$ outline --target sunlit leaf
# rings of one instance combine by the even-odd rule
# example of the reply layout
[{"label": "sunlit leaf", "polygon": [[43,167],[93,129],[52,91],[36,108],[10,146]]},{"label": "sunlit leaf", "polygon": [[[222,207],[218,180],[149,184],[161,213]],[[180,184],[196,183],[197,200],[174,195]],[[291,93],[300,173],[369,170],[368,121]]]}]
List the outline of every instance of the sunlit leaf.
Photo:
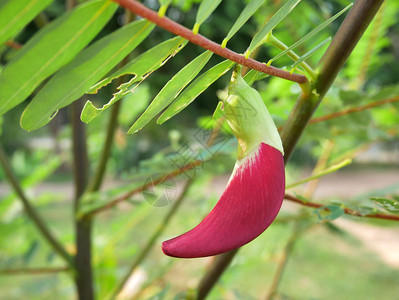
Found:
[{"label": "sunlit leaf", "polygon": [[286,18],[286,17],[292,10],[301,0],[288,0],[270,19],[256,34],[252,40],[246,52],[246,57],[248,57],[256,48],[262,44],[267,36],[280,22]]},{"label": "sunlit leaf", "polygon": [[111,81],[124,75],[131,74],[135,76],[127,82],[120,85],[117,92],[113,96],[111,100],[100,108],[96,108],[91,101],[87,101],[82,111],[81,116],[81,121],[88,123],[113,104],[129,93],[132,93],[135,87],[131,88],[132,84],[144,80],[149,74],[165,64],[168,59],[173,56],[187,44],[187,41],[180,37],[175,37],[164,42],[154,47],[142,54],[114,73],[111,76],[107,77],[89,89],[89,92],[95,93],[102,87],[110,83]]},{"label": "sunlit leaf", "polygon": [[180,93],[187,84],[198,74],[208,61],[212,55],[212,52],[206,51],[200,55],[188,64],[182,69],[171,79],[167,83],[158,94],[150,105],[146,110],[128,131],[129,134],[134,133],[140,130],[152,119],[159,113],[169,105]]},{"label": "sunlit leaf", "polygon": [[18,52],[13,60],[4,68],[0,74],[0,114],[3,114],[26,99],[40,83],[74,58],[76,54],[86,46],[97,34],[103,27],[111,17],[117,8],[117,4],[104,0],[99,0],[82,4],[72,11],[65,14],[51,23],[41,30]]},{"label": "sunlit leaf", "polygon": [[194,32],[197,33],[198,30],[200,25],[210,16],[217,7],[220,4],[221,0],[203,0],[201,2],[197,13]]},{"label": "sunlit leaf", "polygon": [[302,56],[292,65],[292,69],[291,72],[293,72],[298,65],[305,61],[317,51],[321,48],[332,39],[329,37],[317,45],[307,52]]},{"label": "sunlit leaf", "polygon": [[0,45],[2,44],[17,33],[27,24],[39,13],[47,7],[54,0],[3,0],[0,4]]},{"label": "sunlit leaf", "polygon": [[135,48],[140,44],[143,39],[152,31],[155,25],[145,20],[139,20],[123,27],[101,39],[77,55],[75,59],[56,74],[40,91],[34,98],[25,110],[21,118],[21,126],[27,130],[34,130],[46,124],[54,117],[57,110],[68,105],[83,95],[88,89],[105,75]]},{"label": "sunlit leaf", "polygon": [[324,22],[318,26],[310,32],[293,44],[285,50],[280,53],[279,54],[268,61],[268,65],[269,65],[274,61],[278,59],[289,52],[302,44],[314,36],[321,31],[340,16],[351,7],[354,4],[350,4],[347,6],[335,15]]},{"label": "sunlit leaf", "polygon": [[264,2],[266,0],[253,0],[249,3],[248,3],[237,19],[222,43],[222,48],[226,47],[227,43],[240,28],[247,22],[249,18],[251,18],[254,14]]},{"label": "sunlit leaf", "polygon": [[185,89],[178,97],[165,111],[159,118],[157,121],[158,124],[161,124],[168,120],[177,114],[185,108],[192,102],[213,83],[219,78],[232,68],[235,63],[229,60],[226,60],[211,68],[200,76]]}]

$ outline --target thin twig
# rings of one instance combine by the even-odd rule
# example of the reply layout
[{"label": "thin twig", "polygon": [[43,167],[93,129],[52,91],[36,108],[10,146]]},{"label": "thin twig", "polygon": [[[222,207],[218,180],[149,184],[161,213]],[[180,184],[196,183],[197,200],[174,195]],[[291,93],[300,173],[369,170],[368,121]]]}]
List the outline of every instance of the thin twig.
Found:
[{"label": "thin twig", "polygon": [[50,230],[45,223],[34,207],[31,205],[30,201],[25,194],[9,163],[9,161],[1,145],[0,146],[0,162],[2,166],[6,176],[14,189],[19,198],[22,202],[26,213],[36,226],[39,231],[45,239],[52,247],[68,264],[70,267],[74,268],[73,258],[68,254],[63,246],[53,235]]},{"label": "thin twig", "polygon": [[[386,220],[399,221],[399,215],[392,215],[384,214],[380,213],[363,215],[355,210],[348,208],[343,208],[345,214],[353,216],[369,218],[380,219]],[[305,201],[298,198],[289,194],[285,194],[284,199],[300,204],[304,206],[316,208],[322,208],[327,211],[329,211],[328,207],[325,207],[325,205],[318,203]]]},{"label": "thin twig", "polygon": [[204,276],[201,280],[198,286],[197,292],[197,296],[196,300],[202,300],[206,298],[208,294],[222,275],[225,270],[230,264],[237,252],[238,252],[239,248],[217,256],[216,257],[212,264],[210,269],[206,272]]},{"label": "thin twig", "polygon": [[107,210],[127,200],[134,195],[138,193],[142,192],[152,186],[154,186],[167,180],[175,177],[197,166],[202,164],[203,162],[198,160],[198,161],[193,162],[184,166],[165,175],[153,181],[151,181],[144,185],[134,189],[118,197],[104,205],[93,210],[85,214],[86,217],[91,217],[94,215]]},{"label": "thin twig", "polygon": [[[311,176],[312,177],[326,170],[327,166],[327,163],[331,155],[334,148],[335,144],[332,140],[327,140],[323,143],[322,147],[322,151],[314,168],[313,169]],[[312,197],[320,181],[320,177],[314,179],[309,182],[304,193],[304,197],[308,198]]]},{"label": "thin twig", "polygon": [[268,300],[272,300],[276,296],[278,289],[280,283],[289,258],[293,251],[295,243],[304,231],[309,228],[309,226],[303,227],[299,227],[299,222],[295,222],[293,232],[288,241],[279,260],[277,268],[275,273],[273,277],[272,283],[265,299]]},{"label": "thin twig", "polygon": [[57,273],[70,271],[71,269],[68,267],[58,267],[50,268],[45,267],[41,268],[31,268],[11,269],[0,269],[0,275],[23,275],[30,274],[34,275],[43,274],[52,274]]},{"label": "thin twig", "polygon": [[302,84],[307,82],[306,76],[298,74],[291,74],[291,73],[274,67],[270,67],[263,63],[249,58],[247,60],[244,56],[226,48],[223,48],[218,44],[199,34],[194,34],[193,31],[173,21],[166,17],[162,17],[156,12],[150,9],[138,2],[133,0],[112,0],[125,8],[138,15],[148,20],[162,28],[174,34],[182,37],[199,46],[227,59],[228,59],[237,63],[267,74],[285,79]]},{"label": "thin twig", "polygon": [[313,124],[322,122],[336,118],[346,115],[362,111],[379,106],[386,104],[395,102],[399,101],[399,96],[398,96],[396,97],[395,97],[378,101],[361,106],[350,108],[337,112],[319,117],[315,118],[312,118],[309,122],[309,124]]},{"label": "thin twig", "polygon": [[147,242],[135,259],[128,271],[117,286],[111,293],[110,297],[105,297],[111,299],[116,298],[118,294],[122,291],[123,287],[136,269],[150,253],[150,251],[159,237],[161,235],[168,224],[172,217],[178,209],[183,201],[193,181],[194,180],[190,179],[184,183],[183,189],[179,197],[175,200],[173,204],[170,208],[168,212],[160,223]]}]

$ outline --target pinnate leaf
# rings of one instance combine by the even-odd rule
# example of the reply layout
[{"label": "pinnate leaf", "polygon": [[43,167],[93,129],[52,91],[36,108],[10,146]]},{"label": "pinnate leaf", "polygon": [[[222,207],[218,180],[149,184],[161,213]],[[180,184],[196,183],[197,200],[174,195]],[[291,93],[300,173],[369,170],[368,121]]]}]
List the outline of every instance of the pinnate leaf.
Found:
[{"label": "pinnate leaf", "polygon": [[221,0],[203,0],[200,4],[197,14],[196,19],[196,25],[195,25],[197,28],[198,29],[201,24],[210,16],[217,7],[220,4]]},{"label": "pinnate leaf", "polygon": [[168,120],[177,114],[185,108],[192,102],[213,83],[219,78],[227,72],[235,63],[229,60],[226,60],[211,68],[200,76],[185,89],[178,97],[165,111],[159,118],[157,121],[158,124],[161,124]]},{"label": "pinnate leaf", "polygon": [[21,126],[27,130],[34,130],[48,123],[59,109],[68,105],[83,95],[94,84],[104,76],[135,48],[140,44],[143,39],[152,31],[155,25],[145,20],[140,20],[129,24],[106,36],[93,44],[77,55],[73,61],[59,71],[39,92],[34,98],[25,110],[21,118]]},{"label": "pinnate leaf", "polygon": [[335,15],[330,18],[318,26],[310,32],[293,44],[285,50],[280,53],[279,54],[268,61],[268,65],[269,65],[274,61],[291,51],[305,42],[310,39],[321,31],[340,16],[352,6],[354,4],[350,4],[347,6]]},{"label": "pinnate leaf", "polygon": [[317,51],[323,47],[326,43],[330,42],[331,38],[332,37],[328,37],[328,38],[324,40],[311,49],[298,59],[292,66],[291,74],[293,72],[298,65],[305,61]]},{"label": "pinnate leaf", "polygon": [[54,0],[17,0],[19,1],[11,0],[5,0],[0,3],[0,45],[2,44],[17,33],[27,24],[39,13],[47,7]]},{"label": "pinnate leaf", "polygon": [[110,1],[102,0],[97,0],[85,3],[79,6],[72,11],[65,14],[39,31],[17,54],[13,60],[4,68],[0,74],[0,114],[3,114],[20,103],[25,100],[42,81],[55,72],[61,67],[71,61],[76,55],[80,51],[94,38],[112,16],[118,6]]},{"label": "pinnate leaf", "polygon": [[149,74],[165,64],[168,59],[173,56],[187,44],[187,40],[180,37],[176,37],[163,42],[142,54],[114,73],[111,76],[107,77],[95,85],[90,90],[90,92],[97,92],[102,87],[108,84],[113,80],[121,76],[129,74],[134,74],[135,76],[127,82],[120,85],[117,91],[109,102],[100,108],[96,108],[91,101],[87,101],[82,111],[81,116],[81,121],[88,123],[113,104],[129,93],[132,93],[135,87],[131,88],[134,83],[140,82],[146,78]]},{"label": "pinnate leaf", "polygon": [[246,58],[259,46],[264,43],[265,39],[266,39],[268,34],[283,20],[287,17],[287,16],[292,10],[301,0],[288,0],[270,19],[255,35],[250,44],[246,52]]},{"label": "pinnate leaf", "polygon": [[176,98],[186,85],[190,83],[193,78],[198,74],[208,61],[212,55],[212,52],[206,51],[200,55],[192,61],[182,69],[171,79],[167,83],[158,94],[150,105],[146,110],[133,125],[129,130],[128,133],[132,134],[140,130],[151,120],[159,113],[164,109]]},{"label": "pinnate leaf", "polygon": [[222,43],[222,47],[226,47],[227,42],[231,39],[236,32],[247,22],[265,1],[266,0],[252,0],[251,2],[247,4],[243,11],[241,13],[236,21],[225,38]]}]

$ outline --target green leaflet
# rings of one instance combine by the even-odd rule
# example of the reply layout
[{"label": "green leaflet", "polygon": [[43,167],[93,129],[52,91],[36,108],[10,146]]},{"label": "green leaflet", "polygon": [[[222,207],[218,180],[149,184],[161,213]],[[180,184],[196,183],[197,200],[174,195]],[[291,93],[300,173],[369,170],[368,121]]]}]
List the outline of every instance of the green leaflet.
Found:
[{"label": "green leaflet", "polygon": [[262,72],[256,71],[258,70],[251,69],[243,78],[247,83],[250,87],[255,81],[263,79],[270,76],[270,75],[267,74]]},{"label": "green leaflet", "polygon": [[291,73],[294,72],[295,68],[304,61],[306,60],[322,47],[331,40],[331,37],[329,37],[317,45],[307,52],[296,61],[292,66],[292,70],[290,71]]},{"label": "green leaflet", "polygon": [[200,4],[196,17],[196,21],[195,24],[193,31],[194,33],[198,33],[199,28],[202,23],[210,16],[217,7],[220,4],[221,0],[202,0]]},{"label": "green leaflet", "polygon": [[221,101],[219,101],[217,107],[216,107],[212,116],[213,119],[217,120],[225,116],[223,109],[223,102]]},{"label": "green leaflet", "polygon": [[209,51],[205,51],[204,53],[200,55],[192,61],[182,69],[171,79],[167,83],[158,94],[150,105],[146,110],[133,125],[128,132],[130,134],[135,133],[140,130],[152,119],[172,102],[179,94],[182,90],[200,71],[205,65],[213,54]]},{"label": "green leaflet", "polygon": [[270,19],[256,34],[252,40],[246,52],[245,56],[248,58],[251,53],[259,46],[264,42],[270,32],[284,19],[301,0],[288,0]]},{"label": "green leaflet", "polygon": [[176,37],[163,42],[142,54],[132,61],[108,77],[99,82],[90,89],[90,92],[96,93],[100,88],[108,84],[114,79],[127,74],[134,74],[135,76],[127,82],[122,84],[118,87],[118,92],[115,93],[110,101],[100,108],[96,108],[91,101],[87,101],[82,111],[81,116],[81,121],[88,123],[113,104],[129,93],[133,92],[134,88],[130,88],[133,83],[140,82],[146,78],[148,74],[154,71],[166,63],[166,61],[182,49],[187,43],[187,41],[180,37]]},{"label": "green leaflet", "polygon": [[236,21],[232,27],[224,40],[223,39],[222,46],[223,48],[226,47],[227,43],[238,30],[247,22],[249,18],[251,18],[254,14],[264,2],[266,0],[252,0],[251,2],[247,4],[243,11],[241,13]]},{"label": "green leaflet", "polygon": [[269,60],[267,64],[269,65],[273,62],[297,47],[314,36],[321,31],[340,16],[351,7],[354,5],[350,4],[347,6],[339,12],[318,26],[310,32],[296,42],[285,50],[280,53],[276,56]]},{"label": "green leaflet", "polygon": [[161,124],[168,120],[177,114],[185,108],[192,102],[214,82],[228,71],[236,63],[226,60],[211,68],[200,76],[183,91],[178,97],[166,110],[158,119],[156,123]]},{"label": "green leaflet", "polygon": [[370,197],[370,199],[376,202],[386,210],[391,213],[395,214],[399,214],[399,197],[397,196],[393,196],[394,199],[390,199],[383,197]]},{"label": "green leaflet", "polygon": [[19,1],[11,0],[4,0],[0,5],[0,45],[2,44],[17,33],[27,24],[39,13],[47,7],[54,0],[17,0]]},{"label": "green leaflet", "polygon": [[70,104],[84,94],[90,87],[104,76],[136,47],[140,44],[143,39],[151,32],[155,25],[145,20],[140,20],[129,24],[106,36],[90,46],[76,56],[74,60],[59,71],[39,92],[24,111],[21,118],[21,127],[27,130],[34,130],[48,123],[54,116],[57,110]]},{"label": "green leaflet", "polygon": [[83,49],[97,34],[109,20],[117,8],[117,4],[104,0],[96,0],[81,5],[72,11],[65,14],[51,23],[41,30],[20,50],[12,61],[4,68],[0,74],[0,114],[3,114],[23,101],[29,96],[42,81],[55,72],[61,67],[71,61],[77,53]]}]

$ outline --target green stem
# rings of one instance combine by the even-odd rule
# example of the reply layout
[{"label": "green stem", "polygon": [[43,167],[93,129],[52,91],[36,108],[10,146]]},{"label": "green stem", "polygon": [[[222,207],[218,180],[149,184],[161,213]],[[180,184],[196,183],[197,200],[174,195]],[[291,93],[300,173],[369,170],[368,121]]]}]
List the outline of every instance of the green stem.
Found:
[{"label": "green stem", "polygon": [[57,253],[63,258],[72,269],[74,268],[73,258],[68,254],[63,246],[53,235],[41,217],[35,209],[31,204],[30,201],[25,194],[9,163],[9,161],[4,151],[2,146],[0,144],[0,162],[2,166],[6,176],[19,198],[22,202],[26,213],[33,222],[37,228],[44,238],[54,250]]},{"label": "green stem", "polygon": [[43,267],[41,268],[31,268],[11,269],[0,269],[0,275],[7,275],[5,276],[12,275],[28,275],[47,274],[51,274],[70,271],[70,268],[66,267],[53,267],[51,268],[47,267]]},{"label": "green stem", "polygon": [[339,163],[334,165],[327,169],[318,173],[296,182],[289,185],[286,185],[286,189],[289,189],[301,184],[308,182],[334,172],[350,164],[353,161],[350,159],[345,159],[345,160]]},{"label": "green stem", "polygon": [[[75,261],[75,267],[77,271],[76,278],[75,277],[78,295],[79,300],[90,300],[94,299],[94,292],[93,285],[91,244],[92,236],[91,237],[92,222],[90,218],[75,218],[75,225],[76,252]],[[83,107],[82,99],[80,99],[71,105],[71,121],[73,133],[73,151],[74,169],[75,189],[74,212],[77,213],[82,196],[86,189],[89,169],[89,162],[87,152],[85,126],[80,120],[80,113]]]},{"label": "green stem", "polygon": [[301,235],[308,227],[305,229],[299,227],[299,222],[295,222],[294,230],[287,243],[284,249],[281,257],[278,264],[272,283],[270,287],[267,295],[265,299],[268,300],[272,300],[277,295],[278,287],[282,279],[284,271],[286,268],[288,260],[292,253],[296,242]]},{"label": "green stem", "polygon": [[98,164],[92,180],[88,186],[88,192],[94,192],[99,190],[103,181],[105,173],[108,160],[110,156],[114,138],[116,129],[118,124],[118,117],[121,107],[122,101],[118,101],[112,105],[110,118],[108,123],[106,136]]},{"label": "green stem", "polygon": [[[283,51],[290,48],[277,38],[271,33],[268,36],[268,42],[279,49]],[[313,80],[317,77],[316,72],[305,62],[301,62],[300,65],[308,74],[311,78]],[[287,54],[292,60],[297,61],[301,58],[293,51],[291,50],[287,52]]]},{"label": "green stem", "polygon": [[199,283],[197,295],[197,300],[201,300],[205,299],[223,273],[227,268],[230,264],[234,257],[238,253],[239,248],[229,252],[216,256],[211,266],[211,267]]},{"label": "green stem", "polygon": [[[281,135],[285,153],[284,161],[287,162],[304,130],[315,110],[334,81],[339,71],[356,45],[381,5],[384,0],[357,0],[337,32],[332,41],[323,58],[321,70],[314,84],[316,91],[303,92],[301,96],[295,105],[288,119]],[[211,288],[215,285],[221,274],[225,271],[236,254],[238,250],[234,250],[218,256],[213,263],[201,282],[198,289],[198,294],[206,296]],[[207,281],[205,285],[204,281]]]},{"label": "green stem", "polygon": [[149,254],[154,245],[167,226],[171,219],[175,214],[183,201],[193,181],[191,178],[185,184],[182,191],[180,195],[173,204],[164,218],[160,223],[150,238],[137,256],[132,265],[126,274],[111,294],[107,299],[114,299],[120,292],[132,274],[135,270]]}]

